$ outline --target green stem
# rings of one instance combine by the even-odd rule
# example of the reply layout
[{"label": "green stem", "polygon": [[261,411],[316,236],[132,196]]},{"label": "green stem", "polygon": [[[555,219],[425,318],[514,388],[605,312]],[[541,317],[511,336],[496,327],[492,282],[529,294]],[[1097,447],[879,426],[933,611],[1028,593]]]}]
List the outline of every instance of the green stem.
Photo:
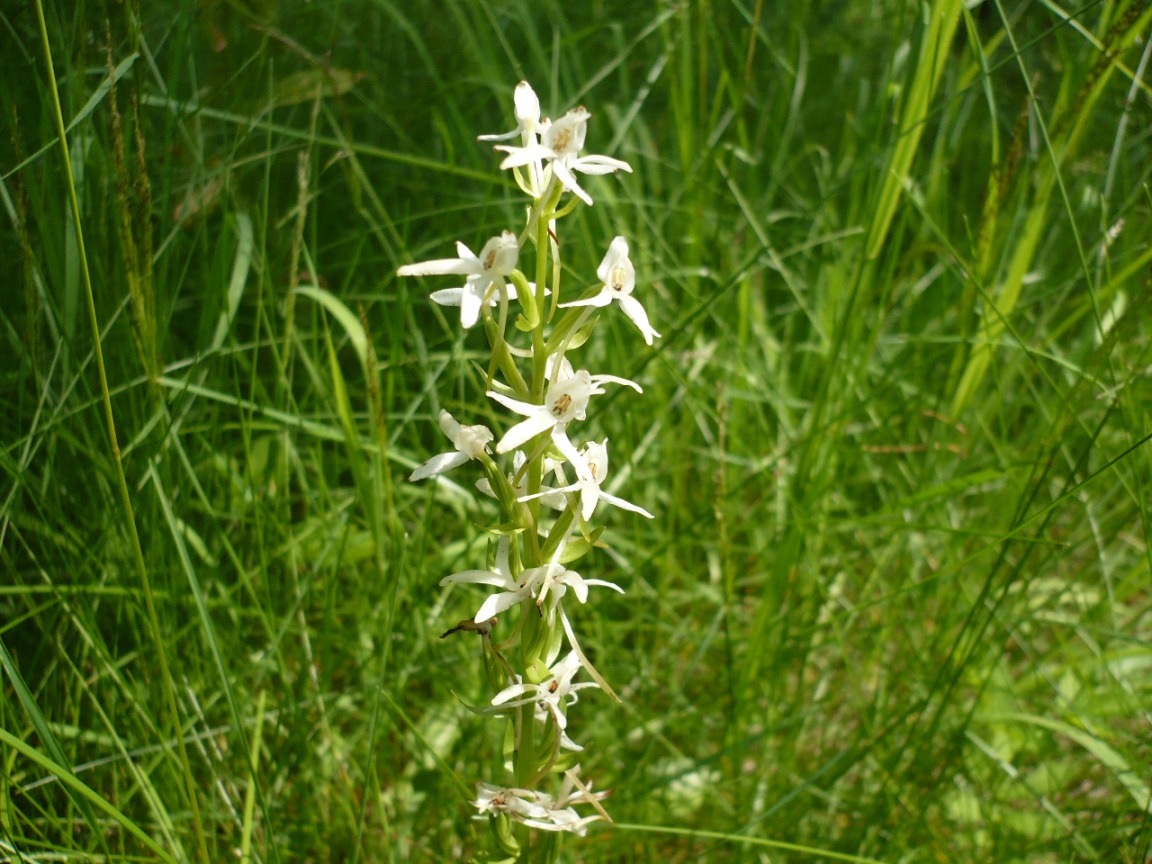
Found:
[{"label": "green stem", "polygon": [[[550,249],[553,257],[553,274],[559,271],[559,260],[551,241],[549,222],[541,214],[554,212],[563,189],[554,179],[534,204],[527,231],[535,230],[535,299],[538,310],[544,310],[548,286]],[[542,778],[541,766],[551,754],[538,753],[538,735],[532,707],[520,707],[517,712],[518,735],[514,763],[516,782],[521,788],[534,789]],[[542,662],[549,643],[548,626],[541,618],[534,602],[529,598],[521,604],[521,625],[520,648],[521,674],[528,680],[529,670]],[[532,345],[531,402],[543,405],[546,395],[546,375],[549,358],[544,333],[545,322],[548,316],[538,315],[531,333]],[[539,567],[545,563],[541,554],[538,528],[539,524],[540,503],[538,498],[528,502],[529,524],[524,534],[525,567]],[[544,457],[547,447],[540,447],[529,459],[526,482],[527,494],[538,494],[542,485]],[[553,284],[553,303],[557,302],[558,284]],[[521,857],[528,853],[526,847]]]},{"label": "green stem", "polygon": [[[543,404],[545,397],[545,385],[548,357],[544,336],[545,316],[541,316],[532,331],[533,357],[531,399],[535,404]],[[536,266],[535,270],[537,308],[544,310],[548,279],[548,251],[551,247],[548,221],[538,216],[535,223],[536,235]],[[527,494],[537,494],[541,489],[543,473],[543,453],[533,457],[528,465]],[[562,187],[553,179],[542,197],[533,206],[533,213],[551,212],[562,193]],[[530,529],[528,533],[532,550],[531,566],[539,566],[543,563],[539,558],[539,543],[534,530]],[[540,501],[534,499],[528,503],[533,524],[538,525]]]}]

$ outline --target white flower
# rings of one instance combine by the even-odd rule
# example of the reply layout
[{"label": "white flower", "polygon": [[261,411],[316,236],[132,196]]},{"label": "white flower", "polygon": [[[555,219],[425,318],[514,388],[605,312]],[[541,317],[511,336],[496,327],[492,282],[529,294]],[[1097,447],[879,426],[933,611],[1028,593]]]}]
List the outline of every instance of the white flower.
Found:
[{"label": "white flower", "polygon": [[472,619],[476,624],[484,623],[528,597],[534,598],[543,615],[543,605],[550,593],[552,597],[549,615],[570,588],[581,603],[586,602],[589,586],[606,586],[624,594],[620,587],[604,580],[586,579],[556,563],[523,570],[518,579],[512,576],[509,564],[509,541],[505,535],[498,544],[495,565],[492,570],[472,570],[459,572],[443,578],[439,584],[443,586],[460,583],[489,585],[501,590],[487,598]]},{"label": "white flower", "polygon": [[[548,609],[549,615],[559,606],[560,602],[570,588],[581,605],[587,601],[589,587],[594,585],[608,587],[622,594],[624,590],[617,585],[606,580],[584,579],[580,574],[557,563],[550,563],[543,566],[524,571],[521,575],[521,583],[534,599],[542,614],[548,595],[552,594],[552,600]],[[508,608],[509,604],[502,608]]]},{"label": "white flower", "polygon": [[631,168],[626,162],[602,155],[579,156],[579,152],[583,147],[587,131],[586,124],[591,115],[582,105],[571,110],[560,119],[544,126],[540,142],[520,147],[499,144],[496,149],[510,154],[500,163],[501,170],[533,164],[540,165],[544,159],[548,160],[553,174],[565,187],[590,206],[594,203],[591,198],[579,185],[573,171],[591,175],[603,175],[620,170],[631,172]]},{"label": "white flower", "polygon": [[[503,813],[513,820],[541,830],[554,831],[569,831],[583,837],[590,822],[609,818],[599,802],[610,792],[591,792],[591,786],[580,782],[576,775],[579,765],[565,772],[565,782],[557,798],[543,792],[511,787],[503,787],[483,782],[477,782],[477,799],[471,802],[480,814]],[[582,817],[575,811],[574,804],[590,803],[598,812],[590,816]]]},{"label": "white flower", "polygon": [[509,140],[520,134],[525,146],[535,142],[535,134],[540,122],[540,102],[532,87],[525,81],[520,81],[514,91],[514,110],[518,125],[516,129],[506,133],[494,135],[480,135],[476,140],[485,141],[498,141]]},{"label": "white flower", "polygon": [[[585,749],[580,745],[574,742],[567,734],[563,728],[559,728],[560,747],[577,753]],[[534,706],[533,713],[535,720],[543,725],[547,720],[550,713],[541,701],[536,701]],[[522,681],[521,675],[513,674],[511,686],[521,685]],[[508,703],[509,708],[521,704],[527,704],[531,699]],[[488,710],[499,710],[505,706],[500,705]],[[597,684],[589,684],[588,686],[600,686]]]},{"label": "white flower", "polygon": [[642,392],[640,386],[630,380],[610,375],[592,375],[585,369],[566,375],[567,370],[561,365],[560,374],[555,374],[549,384],[543,405],[536,405],[511,398],[491,390],[486,394],[511,410],[527,418],[509,429],[497,444],[497,452],[506,453],[519,447],[537,435],[551,430],[553,442],[564,456],[575,465],[581,465],[581,457],[567,437],[566,428],[569,421],[584,419],[588,401],[592,395],[599,395],[605,392],[600,385],[605,382],[621,384]]},{"label": "white flower", "polygon": [[619,303],[621,309],[640,331],[647,344],[652,346],[653,338],[661,335],[652,328],[643,306],[632,295],[636,282],[635,268],[630,260],[628,244],[624,236],[616,236],[612,242],[607,253],[598,268],[597,275],[604,284],[602,290],[591,298],[560,304],[560,308],[583,306],[605,307],[615,300]]},{"label": "white flower", "polygon": [[543,615],[546,600],[550,594],[552,598],[548,611],[550,616],[570,588],[581,604],[586,602],[589,586],[605,586],[624,594],[623,589],[613,583],[595,579],[587,579],[557,563],[551,563],[538,567],[526,569],[516,578],[512,576],[509,564],[509,542],[507,537],[502,537],[497,549],[495,567],[491,570],[471,570],[459,572],[443,578],[439,584],[443,586],[460,583],[489,585],[501,590],[486,599],[473,618],[474,623],[482,623],[528,598],[533,598]]},{"label": "white flower", "polygon": [[460,425],[447,410],[441,410],[439,417],[439,424],[442,431],[452,442],[457,450],[436,455],[420,466],[411,475],[409,481],[422,480],[442,473],[479,457],[486,449],[486,445],[493,440],[494,435],[487,427],[480,425]]},{"label": "white flower", "polygon": [[[500,141],[509,140],[519,135],[523,147],[534,147],[538,145],[538,132],[546,127],[547,121],[541,122],[539,99],[530,85],[525,81],[521,81],[514,90],[514,111],[517,122],[517,128],[507,133],[496,135],[482,135],[477,138],[481,141]],[[520,180],[521,188],[533,198],[539,196],[543,188],[543,170],[540,160],[530,162],[527,182]]]},{"label": "white flower", "polygon": [[542,800],[550,804],[554,803],[551,796],[535,791],[510,787],[502,787],[483,782],[477,782],[477,799],[471,802],[477,809],[480,814],[495,813],[504,813],[521,822],[528,818],[547,818],[548,808],[537,802]]},{"label": "white flower", "polygon": [[[512,576],[509,561],[509,539],[505,536],[500,539],[497,549],[495,566],[493,570],[472,570],[456,573],[442,579],[439,584],[445,586],[458,583],[483,584],[503,589],[498,593],[490,596],[484,603],[473,619],[478,624],[486,621],[531,595],[531,586],[519,582]],[[532,572],[527,570],[522,576]]]},{"label": "white flower", "polygon": [[565,709],[578,701],[576,690],[598,686],[595,682],[571,683],[581,665],[578,655],[572,650],[549,670],[549,678],[538,684],[527,684],[518,682],[504,689],[492,699],[492,705],[510,707],[531,704],[551,715],[560,731],[566,729]]},{"label": "white flower", "polygon": [[616,507],[638,513],[650,519],[655,517],[645,509],[605,492],[601,487],[607,475],[608,466],[607,439],[602,442],[587,442],[580,454],[582,464],[576,463],[577,483],[555,489],[546,488],[534,495],[521,496],[518,500],[523,501],[539,498],[555,500],[555,496],[560,493],[580,491],[581,500],[581,515],[585,522],[591,518],[599,502],[603,501]]},{"label": "white flower", "polygon": [[509,289],[504,279],[516,268],[519,249],[516,235],[505,230],[500,236],[490,238],[477,257],[463,242],[457,242],[458,258],[433,260],[401,266],[397,271],[398,276],[466,275],[468,278],[464,287],[433,293],[432,300],[443,305],[459,305],[461,309],[461,324],[468,329],[478,321],[481,306],[492,301],[494,291]]}]

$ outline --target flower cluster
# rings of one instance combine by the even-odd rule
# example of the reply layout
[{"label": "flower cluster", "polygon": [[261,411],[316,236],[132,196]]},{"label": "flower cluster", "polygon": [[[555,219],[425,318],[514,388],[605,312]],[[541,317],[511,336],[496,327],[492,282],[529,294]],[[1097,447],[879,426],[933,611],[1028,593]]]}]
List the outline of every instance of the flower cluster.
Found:
[{"label": "flower cluster", "polygon": [[[506,814],[513,819],[531,827],[549,831],[569,831],[583,836],[587,824],[605,815],[597,802],[607,796],[608,792],[591,792],[589,787],[577,788],[576,779],[578,766],[567,773],[564,786],[557,797],[536,790],[502,787],[483,782],[477,782],[477,799],[472,802],[481,814]],[[577,803],[591,803],[599,812],[581,818],[572,805]]]},{"label": "flower cluster", "polygon": [[[495,821],[500,855],[516,854],[532,838],[512,832],[514,824],[541,831],[583,834],[589,822],[608,817],[599,802],[608,793],[595,792],[580,779],[574,755],[584,749],[569,736],[568,715],[582,689],[601,689],[616,697],[581,649],[566,605],[570,595],[584,605],[593,586],[624,590],[610,581],[584,577],[571,566],[592,548],[600,533],[589,525],[602,503],[652,519],[652,513],[607,491],[608,439],[587,437],[586,417],[607,385],[642,390],[633,380],[576,367],[568,355],[586,342],[601,312],[615,302],[650,347],[659,336],[635,293],[638,279],[625,236],[611,238],[593,281],[575,298],[561,303],[558,221],[593,199],[576,176],[631,172],[628,163],[607,156],[582,154],[591,114],[581,105],[554,121],[541,116],[539,98],[525,81],[513,93],[517,128],[505,134],[480,136],[480,141],[520,141],[496,146],[519,188],[531,199],[525,228],[518,234],[507,230],[485,242],[478,256],[462,243],[456,243],[457,257],[404,265],[397,270],[399,276],[464,276],[464,284],[431,292],[433,303],[460,308],[460,325],[468,330],[481,322],[492,350],[486,393],[489,403],[512,412],[499,439],[487,425],[465,425],[443,410],[438,423],[454,449],[432,457],[412,473],[411,480],[425,480],[472,462],[480,463],[479,491],[497,501],[500,510],[491,557],[484,568],[453,573],[441,579],[441,586],[476,585],[490,589],[474,615],[446,633],[477,632],[504,682],[481,712],[506,718],[509,728],[507,753],[513,776],[509,786],[480,781],[473,807]],[[500,642],[496,623],[514,609],[512,631]],[[533,258],[532,280],[520,267],[527,256]],[[551,793],[540,788],[554,778],[559,789]],[[590,805],[592,813],[578,815],[575,805]],[[574,681],[582,672],[592,680]]]}]

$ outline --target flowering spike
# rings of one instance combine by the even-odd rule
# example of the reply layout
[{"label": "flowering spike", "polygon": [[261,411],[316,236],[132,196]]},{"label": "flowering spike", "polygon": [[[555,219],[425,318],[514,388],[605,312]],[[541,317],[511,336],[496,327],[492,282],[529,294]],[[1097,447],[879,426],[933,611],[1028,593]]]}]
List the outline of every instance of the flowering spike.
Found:
[{"label": "flowering spike", "polygon": [[[591,550],[593,535],[585,527],[602,502],[652,519],[649,511],[603,490],[608,468],[607,438],[574,444],[569,431],[580,427],[608,383],[642,392],[639,384],[623,377],[575,369],[565,354],[579,350],[591,331],[583,326],[594,310],[617,303],[650,346],[659,336],[635,294],[636,274],[624,236],[614,237],[596,272],[601,284],[591,295],[560,304],[558,223],[576,207],[576,200],[558,204],[565,190],[587,205],[594,203],[576,177],[632,170],[626,162],[603,155],[582,155],[592,114],[580,105],[553,122],[541,116],[539,97],[527,82],[519,82],[512,96],[516,128],[507,133],[478,136],[481,141],[504,142],[494,148],[504,154],[501,168],[513,170],[517,184],[531,198],[526,227],[519,237],[508,230],[488,240],[478,254],[457,241],[455,257],[401,265],[398,276],[458,276],[463,283],[431,292],[432,303],[459,308],[462,328],[470,329],[482,319],[492,352],[485,388],[491,402],[516,416],[498,441],[488,426],[460,424],[448,411],[441,411],[438,424],[455,449],[434,456],[413,471],[411,480],[427,479],[476,460],[485,471],[476,488],[496,501],[480,506],[499,509],[494,559],[489,569],[465,569],[441,578],[440,586],[473,585],[488,589],[476,612],[444,633],[479,632],[494,694],[480,712],[504,717],[516,742],[513,759],[514,785],[478,781],[473,805],[480,816],[496,817],[497,848],[506,855],[510,846],[509,822],[542,831],[585,834],[589,823],[609,818],[600,802],[608,793],[592,791],[561,751],[578,752],[584,749],[569,735],[579,691],[598,689],[619,702],[619,698],[582,651],[568,611],[588,602],[593,586],[625,593],[615,582],[587,577],[568,567]],[[517,267],[524,247],[536,255],[533,271],[547,284],[532,284]],[[540,299],[553,292],[553,309],[584,307],[553,326]],[[501,643],[491,637],[498,616],[507,612],[514,618],[508,639]],[[523,313],[511,320],[506,313],[509,301],[518,302]],[[592,680],[575,682],[582,669]],[[591,813],[577,813],[577,806],[591,807]]]}]

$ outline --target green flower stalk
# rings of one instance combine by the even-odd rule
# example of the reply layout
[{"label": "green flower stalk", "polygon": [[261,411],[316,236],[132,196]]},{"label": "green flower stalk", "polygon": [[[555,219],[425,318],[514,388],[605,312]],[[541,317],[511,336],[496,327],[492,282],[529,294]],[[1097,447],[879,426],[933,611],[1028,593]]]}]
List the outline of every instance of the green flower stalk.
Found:
[{"label": "green flower stalk", "polygon": [[[539,99],[526,81],[513,92],[517,128],[505,134],[478,136],[481,141],[521,141],[494,147],[505,154],[500,168],[512,171],[519,187],[531,200],[525,225],[519,234],[507,230],[487,241],[478,255],[459,242],[456,257],[405,265],[396,271],[402,276],[464,275],[464,285],[436,290],[429,296],[434,303],[460,308],[461,326],[468,330],[481,321],[492,351],[486,395],[514,415],[499,439],[487,426],[464,424],[443,410],[438,424],[455,449],[432,457],[412,473],[412,481],[427,479],[470,463],[480,463],[479,491],[496,500],[500,512],[491,566],[447,575],[440,585],[474,585],[490,589],[475,615],[444,633],[477,632],[501,677],[483,713],[505,720],[509,777],[500,782],[478,781],[473,802],[479,818],[489,818],[496,846],[490,860],[554,861],[559,853],[559,833],[584,834],[589,823],[609,817],[599,802],[608,795],[581,779],[577,756],[584,748],[570,736],[569,714],[580,690],[599,689],[617,697],[581,649],[569,611],[572,599],[584,605],[593,586],[624,592],[612,582],[583,576],[571,567],[590,550],[598,533],[589,524],[602,503],[652,518],[651,513],[602,489],[608,466],[607,440],[582,439],[582,425],[607,384],[642,391],[634,381],[575,367],[568,355],[585,343],[600,312],[616,303],[650,346],[658,336],[635,292],[637,280],[625,237],[612,238],[593,282],[576,299],[561,302],[558,223],[582,203],[592,207],[593,199],[576,178],[632,170],[627,163],[605,155],[581,155],[591,114],[581,105],[554,122],[541,117]],[[519,269],[528,246],[535,250],[533,280]],[[513,619],[509,634],[498,640],[496,624],[508,612]]]}]

